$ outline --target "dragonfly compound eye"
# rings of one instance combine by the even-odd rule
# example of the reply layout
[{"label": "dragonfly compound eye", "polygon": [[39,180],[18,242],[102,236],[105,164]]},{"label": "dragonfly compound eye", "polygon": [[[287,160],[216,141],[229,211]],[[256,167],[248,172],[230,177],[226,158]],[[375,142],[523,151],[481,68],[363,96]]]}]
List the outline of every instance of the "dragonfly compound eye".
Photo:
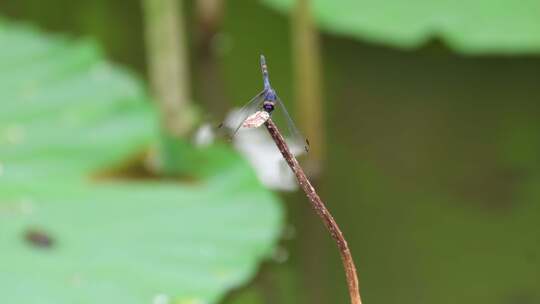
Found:
[{"label": "dragonfly compound eye", "polygon": [[264,110],[268,112],[272,112],[274,109],[274,105],[271,103],[264,103],[263,108]]}]

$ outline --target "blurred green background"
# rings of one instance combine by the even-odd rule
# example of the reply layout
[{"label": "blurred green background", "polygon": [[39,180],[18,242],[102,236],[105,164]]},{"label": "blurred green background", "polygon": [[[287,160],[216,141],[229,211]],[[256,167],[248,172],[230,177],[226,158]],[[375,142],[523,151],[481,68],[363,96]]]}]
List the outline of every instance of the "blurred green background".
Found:
[{"label": "blurred green background", "polygon": [[[540,62],[540,32],[538,3],[474,1],[450,4],[445,1],[395,1],[379,6],[373,1],[319,1],[314,1],[314,17],[321,26],[320,38],[324,132],[326,139],[321,173],[316,179],[316,185],[347,238],[357,265],[364,303],[476,303],[525,304],[540,303]],[[29,247],[1,249],[0,273],[0,303],[208,303],[247,304],[278,303],[347,303],[348,299],[344,275],[337,248],[301,193],[281,193],[282,202],[253,179],[253,173],[224,146],[202,152],[206,165],[196,165],[188,175],[206,179],[204,193],[233,187],[220,179],[236,179],[228,202],[244,198],[246,203],[219,206],[219,213],[212,204],[196,212],[193,225],[207,226],[203,238],[222,233],[222,227],[253,217],[219,240],[234,249],[238,240],[255,239],[244,230],[262,231],[254,246],[239,245],[239,252],[217,249],[215,254],[246,255],[238,259],[225,259],[233,269],[242,269],[232,282],[208,282],[198,276],[198,264],[175,259],[166,252],[175,239],[164,239],[155,255],[145,244],[172,231],[184,230],[183,222],[193,218],[180,211],[177,218],[156,216],[156,222],[141,220],[152,208],[138,210],[141,215],[123,233],[141,230],[135,250],[147,251],[144,274],[153,272],[156,263],[161,274],[128,284],[121,297],[111,296],[132,274],[125,269],[138,266],[139,258],[124,267],[104,269],[96,278],[113,284],[63,298],[47,289],[48,276],[56,276],[54,260],[39,270],[40,279],[33,278],[41,264],[19,267],[28,260],[14,258]],[[199,110],[202,120],[219,121],[226,110],[243,104],[261,89],[257,55],[266,54],[274,87],[297,118],[304,114],[295,107],[293,36],[290,29],[294,14],[286,14],[293,1],[263,1],[238,0],[224,2],[220,27],[208,32],[197,22],[196,1],[184,1],[183,11],[193,103]],[[9,0],[0,2],[0,13],[5,23],[20,22],[34,25],[48,33],[95,39],[105,57],[148,81],[142,6],[138,1]],[[69,204],[78,186],[66,187],[61,176],[53,185],[27,177],[8,179],[2,175],[0,211],[0,246],[9,246],[20,241],[19,234],[30,226],[68,234],[57,222],[72,222],[57,203],[58,214],[38,220],[9,222],[9,199],[30,191]],[[119,138],[132,138],[129,144],[105,162],[88,165],[82,176],[130,158],[145,145],[155,146],[156,139],[135,134],[151,132],[137,121],[123,134],[102,144],[104,151]],[[155,187],[145,184],[142,197],[166,201],[163,206],[174,215],[174,198],[197,197],[196,202],[220,201],[221,192],[201,199],[183,175],[179,181]],[[118,189],[103,189],[95,196],[83,194],[85,206],[69,208],[91,215],[90,203],[115,204]],[[174,295],[171,299],[149,298],[133,289],[145,289],[147,285],[161,284]],[[99,239],[74,232],[72,238],[87,237],[101,246],[118,246],[107,238],[109,231],[104,228]],[[129,216],[131,202],[113,209],[111,217]],[[185,293],[177,286],[199,280],[209,291],[199,286]],[[164,221],[170,223],[147,236],[145,227]],[[214,220],[233,207],[236,214],[224,222]],[[5,84],[0,102],[10,104],[9,86]],[[112,121],[131,110],[124,108],[110,113]],[[188,270],[184,283],[171,273]],[[4,150],[0,164],[16,157]],[[25,167],[33,173],[42,169],[31,162]],[[189,194],[175,192],[175,187],[189,188]],[[74,258],[68,269],[86,261]],[[25,64],[15,69],[25,78]],[[186,232],[187,239],[197,239],[199,234]],[[100,267],[99,258],[87,267]],[[97,90],[112,90],[105,84]],[[60,158],[70,159],[69,150]],[[60,166],[73,166],[68,160]],[[62,289],[62,283],[49,288]]]}]

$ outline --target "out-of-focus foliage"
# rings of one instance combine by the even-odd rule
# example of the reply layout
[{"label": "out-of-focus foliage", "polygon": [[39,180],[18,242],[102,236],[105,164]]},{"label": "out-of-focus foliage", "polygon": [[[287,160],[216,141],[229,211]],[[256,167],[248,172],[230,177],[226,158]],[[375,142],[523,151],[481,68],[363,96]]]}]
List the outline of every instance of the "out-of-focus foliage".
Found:
[{"label": "out-of-focus foliage", "polygon": [[[434,38],[441,38],[453,49],[460,52],[477,54],[486,53],[510,54],[521,53],[536,53],[540,51],[540,19],[538,15],[540,2],[532,0],[517,1],[507,0],[494,1],[486,0],[460,0],[456,1],[404,0],[381,1],[373,0],[312,0],[314,15],[318,24],[324,29],[336,33],[343,34],[374,42],[405,48],[415,48]],[[282,11],[289,11],[294,7],[295,0],[262,0],[267,4]]]},{"label": "out-of-focus foliage", "polygon": [[44,37],[39,33],[23,27],[11,28],[3,22],[0,26],[0,85],[1,99],[0,124],[0,155],[3,165],[3,179],[10,180],[48,179],[55,178],[85,178],[90,173],[107,165],[114,164],[147,145],[156,131],[155,117],[139,82],[125,72],[103,61],[99,50],[94,43],[87,41],[72,43],[60,37]]},{"label": "out-of-focus foliage", "polygon": [[104,178],[99,172],[108,171],[145,150],[156,138],[157,133],[155,114],[140,82],[130,74],[105,62],[98,48],[92,41],[73,42],[61,37],[46,36],[30,28],[0,21],[0,183],[0,244],[2,260],[0,267],[0,303],[151,303],[153,299],[170,299],[178,303],[215,303],[227,290],[240,284],[252,277],[258,262],[269,254],[279,233],[282,213],[274,197],[260,185],[250,168],[232,152],[222,147],[211,147],[200,151],[201,166],[190,182]]}]

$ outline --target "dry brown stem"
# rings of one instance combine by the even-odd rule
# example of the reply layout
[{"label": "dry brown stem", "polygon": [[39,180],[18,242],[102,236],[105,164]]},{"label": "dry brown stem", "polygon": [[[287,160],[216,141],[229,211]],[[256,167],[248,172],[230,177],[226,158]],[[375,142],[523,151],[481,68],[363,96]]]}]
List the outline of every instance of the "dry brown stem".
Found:
[{"label": "dry brown stem", "polygon": [[349,293],[352,304],[361,304],[360,292],[359,291],[357,273],[351,253],[343,234],[332,216],[310,182],[297,160],[291,152],[274,122],[269,118],[265,124],[267,129],[284,158],[294,173],[301,187],[306,194],[313,208],[322,220],[325,226],[337,244],[345,270]]}]

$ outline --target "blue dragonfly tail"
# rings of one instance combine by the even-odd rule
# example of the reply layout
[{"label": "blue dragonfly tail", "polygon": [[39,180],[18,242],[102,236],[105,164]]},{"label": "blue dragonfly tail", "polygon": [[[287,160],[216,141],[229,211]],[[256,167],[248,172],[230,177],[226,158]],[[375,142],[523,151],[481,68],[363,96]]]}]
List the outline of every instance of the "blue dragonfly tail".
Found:
[{"label": "blue dragonfly tail", "polygon": [[267,68],[265,56],[261,54],[260,58],[260,62],[262,74],[263,76],[264,90],[268,90],[271,89],[269,78],[268,68]]}]

